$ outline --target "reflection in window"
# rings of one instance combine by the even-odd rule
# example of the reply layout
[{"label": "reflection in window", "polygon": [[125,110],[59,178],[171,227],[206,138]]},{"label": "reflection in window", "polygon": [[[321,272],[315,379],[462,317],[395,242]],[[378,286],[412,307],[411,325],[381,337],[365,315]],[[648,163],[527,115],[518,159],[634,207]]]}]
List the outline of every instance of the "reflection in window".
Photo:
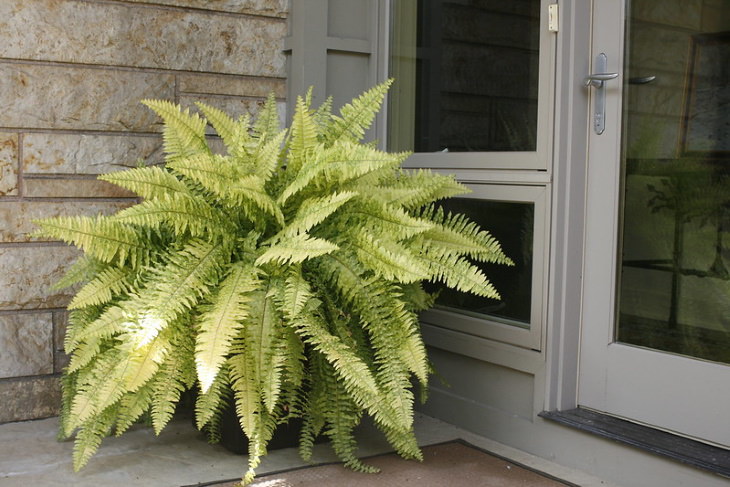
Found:
[{"label": "reflection in window", "polygon": [[453,198],[441,204],[445,210],[464,214],[481,227],[488,230],[500,243],[506,255],[515,262],[515,266],[510,267],[502,265],[477,263],[501,295],[501,300],[490,299],[434,285],[429,288],[430,292],[440,288],[440,293],[436,303],[437,307],[451,309],[464,314],[480,317],[487,317],[529,329],[531,311],[532,261],[533,249],[534,203],[488,201],[471,198]]},{"label": "reflection in window", "polygon": [[413,150],[417,152],[514,151],[534,151],[536,146],[538,81],[539,27],[540,0],[484,0],[480,1],[448,0],[400,0],[393,3],[393,19],[391,41],[391,75],[397,80],[391,92],[389,120],[390,125],[388,145],[391,150]]},{"label": "reflection in window", "polygon": [[619,316],[616,337],[619,342],[730,364],[730,109],[730,3],[696,2],[672,16],[656,8],[656,1],[633,0],[629,13],[630,35],[627,39],[626,78],[624,109],[625,138],[624,143],[623,221]]}]

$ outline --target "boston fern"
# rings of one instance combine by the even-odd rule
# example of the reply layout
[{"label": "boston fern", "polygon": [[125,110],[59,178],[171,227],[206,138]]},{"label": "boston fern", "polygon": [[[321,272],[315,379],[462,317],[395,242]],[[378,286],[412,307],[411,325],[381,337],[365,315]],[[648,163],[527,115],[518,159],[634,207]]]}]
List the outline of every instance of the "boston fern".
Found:
[{"label": "boston fern", "polygon": [[[280,130],[275,102],[271,96],[252,127],[247,116],[236,121],[218,109],[198,103],[203,118],[166,101],[145,101],[164,121],[165,166],[137,168],[105,175],[101,179],[137,193],[143,201],[111,216],[61,217],[38,221],[42,235],[73,243],[85,253],[59,284],[63,286],[84,283],[72,301],[65,346],[71,358],[63,378],[62,436],[76,435],[74,467],[84,466],[105,435],[122,433],[141,418],[148,418],[158,434],[171,418],[184,390],[197,390],[195,410],[197,426],[215,432],[224,404],[232,400],[249,444],[249,469],[244,481],[250,481],[276,427],[294,417],[303,421],[299,448],[304,459],[310,457],[315,438],[323,432],[345,464],[357,470],[373,471],[357,459],[353,431],[364,414],[369,415],[402,457],[421,459],[413,430],[413,376],[425,387],[430,371],[416,313],[434,302],[420,284],[430,281],[483,296],[498,297],[487,278],[472,262],[510,263],[494,239],[463,216],[445,213],[434,201],[469,191],[450,177],[423,171],[406,171],[399,167],[408,154],[390,154],[359,142],[383,101],[389,81],[369,90],[342,108],[339,116],[331,113],[331,101],[313,111],[310,95],[298,98],[290,130]],[[225,144],[227,155],[212,152],[205,135],[209,123]]]}]

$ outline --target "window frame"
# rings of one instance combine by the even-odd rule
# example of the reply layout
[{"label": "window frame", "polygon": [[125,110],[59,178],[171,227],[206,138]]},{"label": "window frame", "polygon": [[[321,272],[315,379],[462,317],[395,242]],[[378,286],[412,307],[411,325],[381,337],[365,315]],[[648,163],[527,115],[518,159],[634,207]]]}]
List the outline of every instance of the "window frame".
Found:
[{"label": "window frame", "polygon": [[[554,74],[556,42],[555,36],[548,28],[548,6],[555,0],[541,0],[540,5],[539,33],[538,82],[537,137],[535,151],[479,152],[414,152],[402,166],[409,168],[420,168],[456,170],[461,169],[484,170],[550,171],[553,151],[553,123],[551,107],[554,107]],[[382,57],[381,68],[382,72],[389,76],[392,71],[390,60],[390,40],[393,33],[393,27],[395,2],[391,0],[383,0],[388,4],[388,8],[383,8],[383,24],[385,28],[385,40],[379,48]],[[380,141],[386,141],[389,129],[386,110],[383,110],[382,123],[378,134]]]},{"label": "window frame", "polygon": [[473,192],[458,197],[500,202],[523,203],[530,203],[534,205],[532,270],[531,305],[529,327],[516,326],[498,318],[485,315],[481,317],[463,314],[452,310],[435,308],[421,313],[421,322],[460,332],[533,350],[541,351],[544,345],[544,323],[546,314],[549,249],[549,189],[542,185],[519,185],[478,182],[479,183],[465,183]]}]

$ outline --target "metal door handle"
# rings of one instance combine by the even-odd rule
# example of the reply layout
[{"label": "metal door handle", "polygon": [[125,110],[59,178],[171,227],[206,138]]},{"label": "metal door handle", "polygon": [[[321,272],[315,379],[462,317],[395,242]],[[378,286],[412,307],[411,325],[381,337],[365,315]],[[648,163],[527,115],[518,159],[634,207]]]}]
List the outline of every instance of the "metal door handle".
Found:
[{"label": "metal door handle", "polygon": [[645,84],[653,82],[656,78],[657,77],[653,75],[651,76],[641,77],[629,78],[628,83],[631,84]]},{"label": "metal door handle", "polygon": [[603,86],[603,82],[606,81],[617,78],[619,74],[617,73],[596,73],[588,75],[585,79],[585,86],[593,86],[599,88]]},{"label": "metal door handle", "polygon": [[604,53],[600,53],[596,58],[594,67],[597,72],[589,75],[584,79],[585,87],[592,86],[596,89],[594,100],[594,108],[593,125],[595,133],[599,135],[603,133],[605,129],[605,108],[606,104],[605,97],[605,82],[616,78],[620,75],[617,73],[606,73],[607,65],[607,57]]}]

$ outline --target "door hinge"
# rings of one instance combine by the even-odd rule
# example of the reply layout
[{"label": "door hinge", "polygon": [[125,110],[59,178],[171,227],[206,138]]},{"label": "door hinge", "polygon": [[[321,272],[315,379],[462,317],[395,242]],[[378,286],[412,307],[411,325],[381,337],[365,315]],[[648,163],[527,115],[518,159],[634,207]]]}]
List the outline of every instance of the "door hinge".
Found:
[{"label": "door hinge", "polygon": [[558,4],[549,4],[548,7],[548,28],[550,32],[558,32],[559,28],[559,8]]}]

